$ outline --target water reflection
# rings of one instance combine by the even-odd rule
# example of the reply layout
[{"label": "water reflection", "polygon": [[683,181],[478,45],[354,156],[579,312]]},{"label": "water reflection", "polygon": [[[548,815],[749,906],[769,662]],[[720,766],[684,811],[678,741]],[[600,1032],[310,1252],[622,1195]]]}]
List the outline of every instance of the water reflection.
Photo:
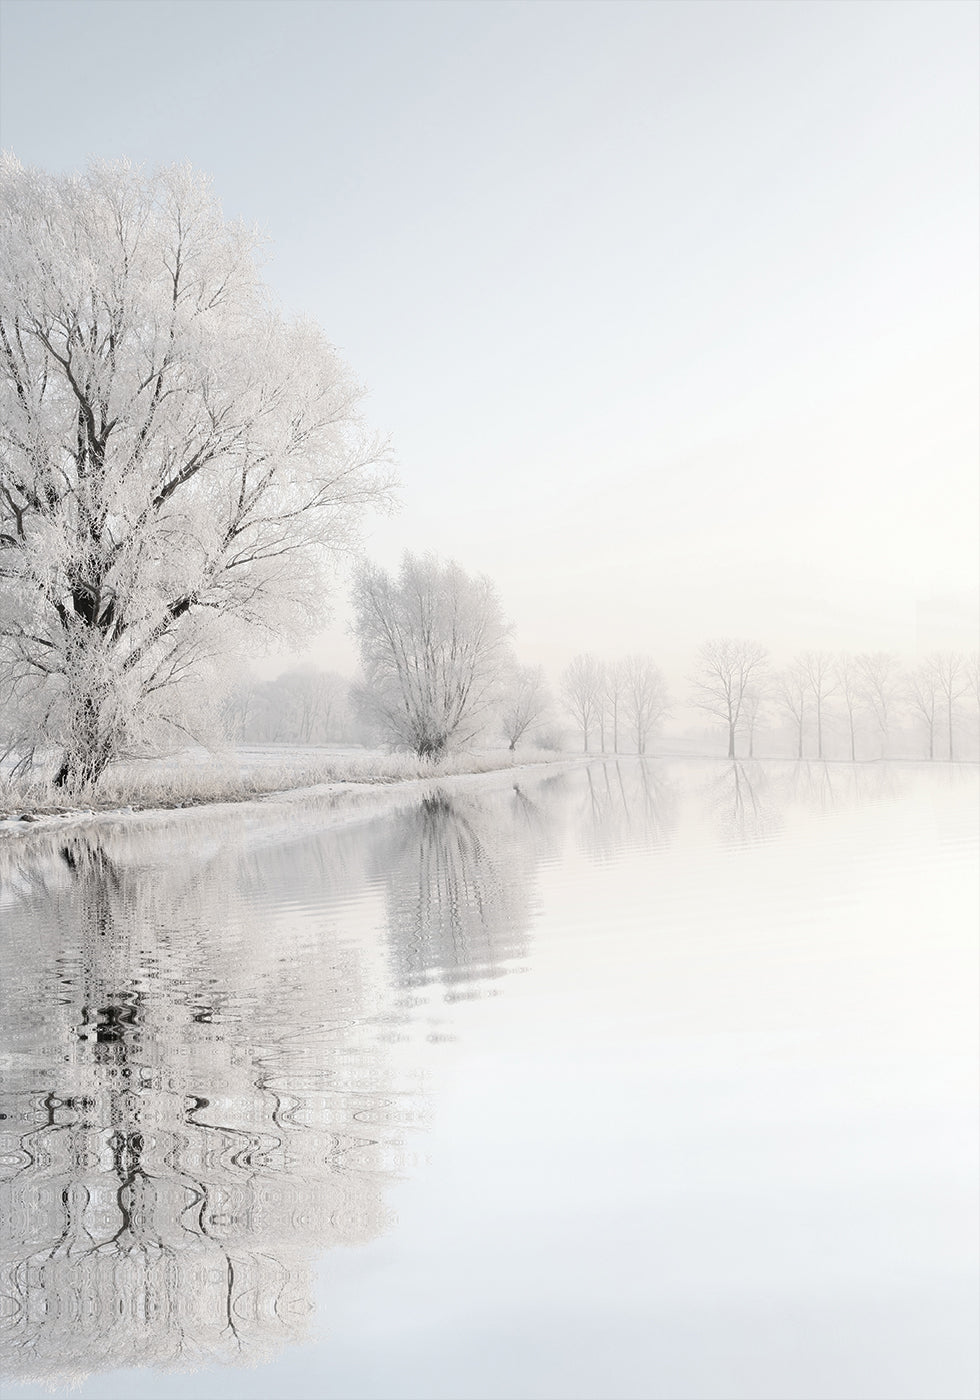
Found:
[{"label": "water reflection", "polygon": [[450,985],[499,976],[527,955],[531,904],[530,875],[555,841],[554,805],[564,787],[561,777],[522,786],[519,781],[503,792],[475,795],[434,788],[396,824],[391,824],[372,854],[375,876],[384,882],[393,975],[398,985],[411,989],[435,979]]},{"label": "water reflection", "polygon": [[678,793],[665,762],[643,758],[609,759],[587,765],[579,808],[580,839],[587,852],[595,859],[609,859],[633,848],[643,849],[667,844],[673,836],[678,816]]},{"label": "water reflection", "polygon": [[538,869],[572,850],[603,861],[671,845],[682,817],[730,844],[777,835],[795,808],[821,812],[895,796],[907,779],[895,766],[722,761],[689,765],[649,759],[607,759],[564,771],[391,795],[376,809],[353,800],[348,820],[325,827],[323,807],[185,819],[168,826],[131,822],[59,838],[41,834],[0,847],[0,904],[8,974],[0,988],[5,1072],[2,1099],[0,1309],[8,1374],[50,1380],[132,1364],[179,1368],[262,1360],[302,1334],[310,1308],[312,1263],[329,1246],[367,1241],[387,1228],[385,1189],[403,1167],[427,1116],[410,1025],[433,1025],[424,987],[435,987],[446,1003],[482,994],[531,958]]},{"label": "water reflection", "polygon": [[[387,1225],[383,1186],[398,1168],[404,1132],[420,1115],[416,1086],[396,1083],[369,1018],[379,1010],[370,981],[370,950],[363,937],[344,937],[328,915],[314,927],[268,918],[268,900],[249,898],[262,877],[254,861],[203,824],[195,826],[196,849],[174,843],[173,833],[114,831],[76,837],[7,875],[5,925],[12,938],[2,1005],[8,1063],[3,1098],[3,1310],[8,1374],[46,1379],[134,1364],[187,1367],[223,1361],[256,1362],[301,1334],[310,1305],[310,1267],[314,1254],[334,1244],[366,1241]],[[263,853],[272,884],[294,864],[303,865],[308,883],[324,876],[324,851]],[[343,867],[343,841],[329,843],[333,896]]]},{"label": "water reflection", "polygon": [[741,843],[769,838],[781,829],[782,817],[778,796],[769,773],[763,765],[752,762],[746,763],[736,760],[728,760],[713,769],[703,788],[704,804],[711,814],[715,830],[729,842]]}]

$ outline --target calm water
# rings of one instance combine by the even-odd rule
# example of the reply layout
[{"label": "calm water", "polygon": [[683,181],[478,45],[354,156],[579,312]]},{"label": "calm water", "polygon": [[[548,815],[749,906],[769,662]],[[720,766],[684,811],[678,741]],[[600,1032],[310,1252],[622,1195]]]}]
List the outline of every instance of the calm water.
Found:
[{"label": "calm water", "polygon": [[958,1399],[977,1393],[976,1059],[978,775],[974,768],[622,761],[348,799],[137,820],[7,842],[0,850],[3,940],[2,1307],[4,1400],[79,1382],[77,1397],[266,1397],[513,1400]]}]

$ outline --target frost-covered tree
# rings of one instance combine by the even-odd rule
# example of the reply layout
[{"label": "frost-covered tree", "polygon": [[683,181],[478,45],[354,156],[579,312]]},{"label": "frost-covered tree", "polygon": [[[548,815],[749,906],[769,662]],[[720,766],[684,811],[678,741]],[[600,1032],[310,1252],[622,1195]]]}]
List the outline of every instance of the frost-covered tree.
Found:
[{"label": "frost-covered tree", "polygon": [[603,688],[602,703],[604,717],[608,717],[611,726],[612,750],[614,754],[620,753],[620,724],[622,716],[625,676],[624,661],[619,660],[606,664],[603,668]]},{"label": "frost-covered tree", "polygon": [[583,752],[588,752],[590,735],[594,726],[601,718],[604,694],[604,667],[592,654],[578,654],[561,675],[561,696],[566,709],[574,719],[583,736]]},{"label": "frost-covered tree", "polygon": [[962,654],[952,651],[933,653],[927,660],[927,664],[932,671],[946,713],[948,744],[948,758],[951,763],[954,759],[955,710],[957,703],[969,690],[971,682],[966,658]]},{"label": "frost-covered tree", "polygon": [[937,712],[939,701],[939,678],[935,667],[929,659],[913,669],[906,679],[906,698],[908,706],[914,717],[920,719],[925,727],[928,735],[928,758],[934,761]]},{"label": "frost-covered tree", "polygon": [[861,686],[861,674],[855,658],[850,652],[841,652],[837,658],[835,666],[835,678],[847,717],[850,748],[850,758],[852,762],[856,761],[856,746],[855,723],[856,715],[860,707],[862,695]]},{"label": "frost-covered tree", "polygon": [[836,692],[838,684],[833,655],[823,651],[803,653],[801,660],[814,703],[817,732],[817,756],[821,761],[824,757],[824,720],[826,703],[829,696]]},{"label": "frost-covered tree", "polygon": [[645,754],[649,738],[666,714],[670,704],[666,682],[661,671],[649,657],[640,655],[629,655],[620,666],[622,706],[624,715],[633,738],[636,754]]},{"label": "frost-covered tree", "polygon": [[212,695],[215,660],[254,630],[276,635],[300,627],[322,603],[326,569],[351,546],[361,511],[384,502],[391,487],[382,449],[358,417],[359,388],[316,326],[285,321],[273,307],[258,277],[256,234],[224,219],[206,178],[183,166],[148,175],[129,164],[94,164],[81,176],[53,177],[7,158],[3,163],[0,256],[0,690],[23,744],[58,744],[63,753],[56,780],[74,789],[96,780],[115,755],[189,729],[196,706]]},{"label": "frost-covered tree", "polygon": [[890,734],[901,699],[901,678],[899,657],[891,652],[860,653],[856,659],[862,700],[872,717],[880,735],[880,757],[886,757]]},{"label": "frost-covered tree", "polygon": [[693,704],[720,719],[726,724],[728,732],[728,757],[735,758],[735,739],[747,693],[757,687],[765,674],[769,654],[761,644],[750,640],[723,638],[705,642],[698,651],[695,674],[691,678]]},{"label": "frost-covered tree", "polygon": [[766,691],[761,687],[750,687],[746,692],[744,699],[742,712],[743,726],[748,742],[748,757],[752,760],[755,756],[754,750],[756,730],[765,711],[767,696]]},{"label": "frost-covered tree", "polygon": [[802,760],[804,756],[804,736],[807,713],[807,701],[812,692],[810,679],[805,662],[802,657],[797,657],[776,677],[776,693],[779,707],[794,726],[796,735],[797,759]]},{"label": "frost-covered tree", "polygon": [[501,727],[510,751],[514,751],[521,740],[538,729],[551,712],[551,698],[545,684],[543,670],[539,667],[518,666],[506,680],[501,708]]},{"label": "frost-covered tree", "polygon": [[406,553],[396,578],[370,563],[361,566],[353,588],[354,625],[365,677],[354,689],[354,703],[361,714],[389,744],[410,749],[421,757],[438,758],[451,748],[471,742],[490,722],[500,701],[502,681],[512,665],[508,649],[508,630],[492,583],[485,577],[471,577],[455,562],[443,563],[433,555],[419,556]]}]

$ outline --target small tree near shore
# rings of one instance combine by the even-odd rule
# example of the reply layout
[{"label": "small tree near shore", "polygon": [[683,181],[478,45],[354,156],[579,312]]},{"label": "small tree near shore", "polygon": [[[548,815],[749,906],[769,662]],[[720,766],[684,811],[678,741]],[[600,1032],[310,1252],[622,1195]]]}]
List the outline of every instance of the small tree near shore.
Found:
[{"label": "small tree near shore", "polygon": [[352,595],[355,615],[353,626],[361,657],[364,678],[351,692],[358,712],[388,744],[413,750],[419,757],[437,759],[453,748],[469,743],[488,726],[500,703],[503,680],[512,665],[507,643],[509,632],[493,587],[486,577],[469,577],[456,562],[442,563],[434,555],[416,556],[406,552],[397,578],[368,563],[359,568]]},{"label": "small tree near shore", "polygon": [[518,666],[505,680],[500,716],[503,735],[507,740],[509,751],[514,752],[521,741],[537,731],[549,716],[551,709],[551,698],[545,685],[543,670],[539,667]]}]

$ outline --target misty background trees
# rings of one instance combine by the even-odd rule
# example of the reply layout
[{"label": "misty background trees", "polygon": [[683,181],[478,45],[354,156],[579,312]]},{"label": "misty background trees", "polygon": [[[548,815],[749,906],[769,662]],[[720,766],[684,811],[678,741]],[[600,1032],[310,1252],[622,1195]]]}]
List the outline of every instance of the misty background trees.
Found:
[{"label": "misty background trees", "polygon": [[768,651],[758,643],[741,639],[722,638],[705,642],[698,650],[695,671],[691,679],[693,704],[723,721],[728,729],[728,757],[735,757],[736,732],[742,719],[747,695],[760,691],[765,682]]},{"label": "misty background trees", "polygon": [[644,754],[651,737],[669,711],[670,702],[665,678],[650,657],[636,654],[610,663],[603,662],[590,653],[581,653],[573,659],[562,675],[561,692],[566,713],[573,721],[581,736],[582,752],[589,753],[591,743],[601,752]]}]

